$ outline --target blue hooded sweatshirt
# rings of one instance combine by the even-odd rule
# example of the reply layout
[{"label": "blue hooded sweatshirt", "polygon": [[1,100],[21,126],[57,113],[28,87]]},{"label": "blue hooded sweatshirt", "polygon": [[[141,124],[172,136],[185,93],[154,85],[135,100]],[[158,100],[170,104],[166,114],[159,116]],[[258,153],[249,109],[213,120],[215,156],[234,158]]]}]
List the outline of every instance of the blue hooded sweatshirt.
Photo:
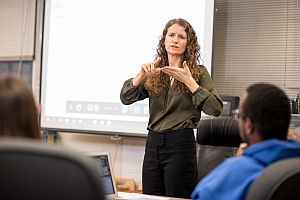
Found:
[{"label": "blue hooded sweatshirt", "polygon": [[212,171],[198,183],[192,194],[192,199],[195,200],[240,200],[245,199],[248,189],[251,184],[262,172],[267,166],[274,162],[285,158],[300,157],[300,142],[293,140],[284,140],[270,139],[256,144],[250,145],[241,156],[237,157],[228,158],[221,164]]}]

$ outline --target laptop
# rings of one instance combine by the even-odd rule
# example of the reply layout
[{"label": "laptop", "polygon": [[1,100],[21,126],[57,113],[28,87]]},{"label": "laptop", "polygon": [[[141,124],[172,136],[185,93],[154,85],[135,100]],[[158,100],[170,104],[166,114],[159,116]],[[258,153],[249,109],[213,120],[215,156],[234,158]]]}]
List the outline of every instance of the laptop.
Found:
[{"label": "laptop", "polygon": [[167,200],[171,199],[167,197],[163,197],[148,195],[135,193],[117,192],[116,187],[115,178],[114,180],[113,170],[109,153],[107,152],[88,152],[90,153],[86,154],[94,160],[100,175],[102,184],[104,188],[104,192],[106,197],[106,199],[113,200],[134,200],[132,199],[139,200]]}]

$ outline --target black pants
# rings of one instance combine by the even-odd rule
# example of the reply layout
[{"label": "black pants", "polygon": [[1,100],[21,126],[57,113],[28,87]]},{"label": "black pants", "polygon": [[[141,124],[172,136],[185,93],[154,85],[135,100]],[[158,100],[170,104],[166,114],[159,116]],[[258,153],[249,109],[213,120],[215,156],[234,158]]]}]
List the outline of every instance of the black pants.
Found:
[{"label": "black pants", "polygon": [[196,144],[193,129],[182,129],[179,130],[160,133],[149,131],[146,143],[146,146],[143,164],[142,181],[143,193],[146,194],[175,197],[186,198],[190,198],[192,192],[196,184],[197,176]]}]

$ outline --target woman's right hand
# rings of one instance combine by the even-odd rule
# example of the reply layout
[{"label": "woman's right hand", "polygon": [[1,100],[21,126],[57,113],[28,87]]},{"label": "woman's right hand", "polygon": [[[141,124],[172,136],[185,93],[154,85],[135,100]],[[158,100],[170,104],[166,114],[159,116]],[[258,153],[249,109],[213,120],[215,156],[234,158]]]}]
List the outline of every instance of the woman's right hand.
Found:
[{"label": "woman's right hand", "polygon": [[142,66],[140,72],[141,75],[144,79],[147,76],[153,75],[154,74],[160,72],[161,68],[157,68],[158,64],[161,62],[161,58],[159,56],[156,60],[156,61],[150,63],[144,64]]},{"label": "woman's right hand", "polygon": [[154,74],[159,73],[161,70],[161,68],[157,68],[157,67],[161,61],[161,58],[159,57],[153,62],[145,64],[142,64],[140,71],[133,80],[133,84],[134,86],[138,86],[145,77],[150,76]]}]

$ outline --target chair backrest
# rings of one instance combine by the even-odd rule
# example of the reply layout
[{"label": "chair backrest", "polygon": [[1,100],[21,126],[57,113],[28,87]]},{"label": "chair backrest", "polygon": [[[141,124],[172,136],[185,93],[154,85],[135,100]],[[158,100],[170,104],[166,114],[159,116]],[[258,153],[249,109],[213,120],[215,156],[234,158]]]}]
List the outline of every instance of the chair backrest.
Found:
[{"label": "chair backrest", "polygon": [[267,167],[258,178],[254,181],[250,187],[246,196],[246,200],[271,200],[294,199],[300,199],[300,192],[299,188],[300,182],[300,158],[291,158],[282,160],[276,162]]},{"label": "chair backrest", "polygon": [[0,144],[0,186],[1,190],[0,195],[0,199],[13,200],[27,199],[34,200],[52,200],[56,199],[75,200],[100,200],[105,199],[101,183],[100,176],[94,163],[91,159],[85,156],[62,148],[57,146],[52,146],[35,141],[29,140],[17,140],[1,139]]},{"label": "chair backrest", "polygon": [[222,116],[218,117],[206,117],[201,119],[198,124],[197,135],[197,142],[200,144],[205,145],[218,146],[235,147],[239,147],[239,144],[242,142],[239,133],[238,121],[232,116]]},{"label": "chair backrest", "polygon": [[242,142],[240,137],[239,132],[238,122],[231,116],[221,116],[219,117],[208,117],[201,119],[198,125],[197,135],[198,149],[198,156],[197,154],[198,162],[198,181],[208,174],[212,170],[221,163],[227,158],[235,155],[240,143]]}]

